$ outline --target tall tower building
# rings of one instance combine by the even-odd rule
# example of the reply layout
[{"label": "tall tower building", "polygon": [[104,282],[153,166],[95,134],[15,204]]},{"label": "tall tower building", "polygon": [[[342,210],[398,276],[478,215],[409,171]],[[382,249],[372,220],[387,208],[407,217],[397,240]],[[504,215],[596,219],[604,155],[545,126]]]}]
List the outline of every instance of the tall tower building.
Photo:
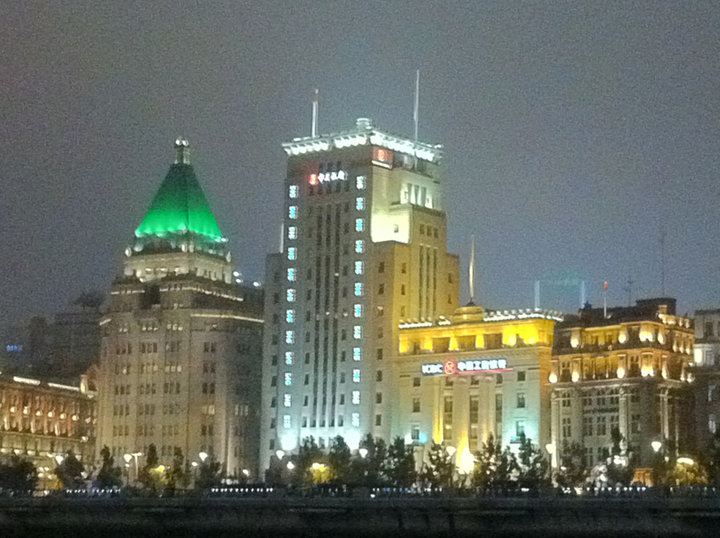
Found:
[{"label": "tall tower building", "polygon": [[200,451],[214,455],[228,475],[242,476],[243,470],[254,471],[257,465],[260,390],[255,379],[261,363],[262,319],[262,291],[235,283],[226,238],[222,235],[189,160],[187,140],[178,139],[175,144],[177,156],[126,252],[123,274],[113,282],[108,309],[100,322],[102,336],[99,383],[99,417],[98,446],[108,445],[115,457],[139,453],[146,455],[150,444],[155,444],[161,464],[172,464],[175,449],[179,448],[189,461],[197,460]]},{"label": "tall tower building", "polygon": [[268,256],[266,282],[266,329],[264,342],[263,393],[260,462],[264,470],[275,451],[294,452],[305,437],[313,436],[321,447],[327,447],[332,438],[341,434],[352,448],[367,432],[389,440],[392,424],[393,364],[400,323],[419,323],[452,313],[458,302],[458,258],[446,252],[446,226],[440,169],[441,147],[398,137],[375,128],[369,119],[361,119],[348,131],[296,139],[282,145],[288,157],[284,189],[283,252]]}]

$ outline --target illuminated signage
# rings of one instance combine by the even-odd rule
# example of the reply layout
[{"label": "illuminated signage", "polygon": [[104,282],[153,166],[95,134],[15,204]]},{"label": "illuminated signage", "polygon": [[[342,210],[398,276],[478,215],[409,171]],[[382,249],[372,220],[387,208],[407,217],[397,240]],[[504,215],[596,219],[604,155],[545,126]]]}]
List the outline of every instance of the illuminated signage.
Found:
[{"label": "illuminated signage", "polygon": [[310,174],[308,181],[310,185],[314,185],[341,180],[342,181],[347,180],[348,176],[347,172],[343,170],[328,172],[323,172],[316,174]]},{"label": "illuminated signage", "polygon": [[373,164],[379,165],[388,168],[392,168],[393,164],[393,152],[385,148],[379,147],[375,147],[373,154]]},{"label": "illuminated signage", "polygon": [[508,369],[508,361],[504,358],[494,358],[490,359],[477,359],[449,360],[444,362],[428,363],[422,364],[421,369],[423,375],[427,376],[475,373],[503,371]]}]

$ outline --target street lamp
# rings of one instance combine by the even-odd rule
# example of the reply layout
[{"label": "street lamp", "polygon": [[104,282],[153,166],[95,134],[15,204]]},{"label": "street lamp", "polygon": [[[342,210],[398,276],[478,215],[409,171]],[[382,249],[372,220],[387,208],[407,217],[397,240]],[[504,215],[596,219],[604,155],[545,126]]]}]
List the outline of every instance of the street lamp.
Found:
[{"label": "street lamp", "polygon": [[208,457],[208,455],[206,452],[202,451],[198,454],[198,455],[202,463],[204,463]]},{"label": "street lamp", "polygon": [[358,450],[359,454],[363,459],[367,457],[368,451],[368,449],[363,447]]},{"label": "street lamp", "polygon": [[278,460],[282,460],[285,455],[285,453],[283,450],[279,449],[275,453]]},{"label": "street lamp", "polygon": [[287,465],[286,466],[289,471],[292,471],[295,467],[295,466],[292,461],[288,461]]},{"label": "street lamp", "polygon": [[660,441],[656,440],[651,442],[651,446],[654,452],[657,454],[660,450],[662,446],[662,444]]}]

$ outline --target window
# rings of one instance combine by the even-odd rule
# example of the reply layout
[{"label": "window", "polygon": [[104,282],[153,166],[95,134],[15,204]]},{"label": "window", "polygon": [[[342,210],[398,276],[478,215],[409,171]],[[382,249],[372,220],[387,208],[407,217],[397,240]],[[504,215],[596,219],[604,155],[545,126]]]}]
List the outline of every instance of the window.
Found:
[{"label": "window", "polygon": [[365,198],[363,197],[357,197],[356,200],[356,210],[364,210],[365,208]]},{"label": "window", "polygon": [[355,304],[353,307],[353,316],[356,318],[361,318],[362,316],[362,305],[360,304]]},{"label": "window", "polygon": [[353,390],[351,394],[351,400],[352,404],[357,405],[361,404],[360,403],[360,391],[356,390]]},{"label": "window", "polygon": [[526,372],[523,370],[518,370],[517,373],[517,381],[521,382],[526,380]]},{"label": "window", "polygon": [[596,423],[597,427],[597,435],[599,436],[603,436],[607,434],[606,421],[606,417],[604,416],[598,416],[597,419]]},{"label": "window", "polygon": [[362,338],[362,327],[358,325],[354,325],[356,326],[353,326],[353,338],[357,340]]},{"label": "window", "polygon": [[356,240],[355,243],[354,249],[356,253],[363,253],[364,251],[364,241],[362,240]]},{"label": "window", "polygon": [[295,331],[291,330],[287,330],[286,332],[285,341],[288,344],[293,344],[295,341]]},{"label": "window", "polygon": [[284,415],[283,418],[283,426],[286,430],[287,429],[291,428],[291,416],[289,415]]},{"label": "window", "polygon": [[376,392],[376,404],[382,404],[382,393],[378,392],[377,394]]},{"label": "window", "polygon": [[376,414],[375,421],[375,425],[377,426],[381,426],[382,424],[382,415],[380,414]]},{"label": "window", "polygon": [[361,350],[359,347],[354,347],[353,350],[353,360],[356,361],[360,361],[362,357]]},{"label": "window", "polygon": [[357,296],[363,296],[364,291],[364,287],[363,283],[357,282],[354,285],[354,295]]},{"label": "window", "polygon": [[588,437],[592,436],[593,434],[593,417],[591,416],[587,416],[583,417],[583,436]]},{"label": "window", "polygon": [[417,376],[415,377],[413,377],[413,387],[420,387],[421,385],[421,378]]},{"label": "window", "polygon": [[292,282],[296,281],[296,277],[297,273],[295,268],[288,268],[287,271],[287,280],[291,282]]},{"label": "window", "polygon": [[292,373],[288,372],[287,371],[284,375],[284,380],[285,386],[291,386],[292,384]]},{"label": "window", "polygon": [[420,398],[415,396],[412,400],[412,412],[415,413],[419,413],[420,411]]},{"label": "window", "polygon": [[272,376],[271,379],[271,387],[275,387],[277,384],[277,376]]},{"label": "window", "polygon": [[384,283],[380,283],[378,289],[378,295],[383,295],[384,293]]},{"label": "window", "polygon": [[297,238],[297,227],[295,226],[289,226],[288,228],[287,237],[288,239],[293,240]]},{"label": "window", "polygon": [[287,302],[295,302],[296,298],[296,290],[292,288],[288,288],[290,289],[287,289],[286,296]]},{"label": "window", "polygon": [[420,430],[418,425],[412,425],[411,428],[411,440],[414,441],[419,441],[420,439]]},{"label": "window", "polygon": [[383,371],[381,370],[377,370],[376,373],[376,381],[378,382],[382,382],[383,378]]},{"label": "window", "polygon": [[356,412],[351,414],[351,423],[353,427],[359,427],[360,425],[359,413]]},{"label": "window", "polygon": [[526,406],[526,401],[525,394],[524,392],[521,392],[517,393],[517,408],[525,408]]},{"label": "window", "polygon": [[288,192],[289,198],[293,199],[298,197],[298,186],[296,185],[290,185],[288,189]]},{"label": "window", "polygon": [[290,309],[286,310],[286,322],[289,323],[294,323],[295,321],[295,310],[293,309]]},{"label": "window", "polygon": [[366,180],[365,176],[357,176],[356,179],[356,188],[357,190],[361,190],[365,189],[366,185]]},{"label": "window", "polygon": [[354,264],[354,272],[356,275],[360,275],[364,274],[364,262],[360,261],[355,261]]},{"label": "window", "polygon": [[355,221],[355,231],[358,232],[362,232],[365,230],[364,223],[364,219],[362,218],[356,218]]},{"label": "window", "polygon": [[295,247],[289,247],[288,249],[287,256],[288,260],[296,260],[297,258],[297,248]]},{"label": "window", "polygon": [[294,352],[292,351],[289,351],[285,352],[285,364],[288,365],[292,365],[294,361]]},{"label": "window", "polygon": [[360,381],[360,370],[358,369],[353,369],[352,374],[353,382],[355,383],[359,383]]},{"label": "window", "polygon": [[378,348],[376,351],[376,360],[382,360],[383,358],[383,350],[382,348]]},{"label": "window", "polygon": [[342,372],[340,373],[339,382],[340,384],[344,384],[345,382],[345,377],[346,377],[344,372]]},{"label": "window", "polygon": [[525,435],[525,421],[523,420],[517,420],[516,423],[516,436],[518,439],[522,436]]},{"label": "window", "polygon": [[291,395],[289,394],[284,394],[283,401],[284,408],[285,407],[291,407]]},{"label": "window", "polygon": [[296,219],[297,217],[298,210],[297,206],[292,205],[294,206],[289,206],[288,211],[288,215],[290,219]]}]

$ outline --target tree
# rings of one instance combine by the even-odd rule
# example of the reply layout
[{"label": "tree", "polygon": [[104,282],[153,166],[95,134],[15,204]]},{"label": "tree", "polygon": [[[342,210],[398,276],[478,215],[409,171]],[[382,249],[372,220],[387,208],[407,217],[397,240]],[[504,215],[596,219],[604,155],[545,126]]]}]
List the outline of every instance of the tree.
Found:
[{"label": "tree", "polygon": [[60,464],[57,465],[55,472],[64,489],[76,488],[82,486],[84,481],[83,475],[84,471],[84,468],[81,462],[77,459],[72,450],[70,450]]},{"label": "tree", "polygon": [[0,491],[6,490],[14,492],[16,494],[22,494],[31,495],[36,486],[38,481],[37,469],[29,460],[22,459],[17,456],[12,456],[9,462],[0,464]]},{"label": "tree", "polygon": [[167,490],[168,494],[173,495],[177,486],[182,486],[187,483],[185,468],[186,468],[184,456],[181,447],[174,447],[173,460],[171,467],[167,471]]},{"label": "tree", "polygon": [[720,429],[719,427],[709,441],[706,451],[706,456],[708,476],[709,482],[715,486],[720,488]]},{"label": "tree", "polygon": [[434,490],[443,487],[452,487],[456,466],[454,460],[454,453],[450,453],[444,445],[433,442],[428,454],[428,462],[423,466],[423,470],[421,474],[423,482],[428,485]]},{"label": "tree", "polygon": [[412,445],[406,445],[403,438],[397,436],[387,449],[387,457],[385,467],[385,474],[392,485],[396,487],[410,487],[414,483],[416,478],[414,448]]},{"label": "tree", "polygon": [[199,464],[196,485],[197,489],[207,489],[220,484],[221,476],[221,464],[217,461],[213,455],[209,455],[206,459]]},{"label": "tree", "polygon": [[319,463],[323,461],[324,455],[316,443],[313,436],[309,436],[304,438],[299,449],[296,463],[291,478],[291,485],[298,487],[310,486],[313,482],[313,478],[311,468],[314,463]]},{"label": "tree", "polygon": [[532,444],[531,439],[525,437],[524,432],[520,437],[520,444],[518,454],[518,486],[533,489],[537,489],[548,484],[548,462],[538,447]]},{"label": "tree", "polygon": [[114,458],[110,455],[110,451],[107,445],[104,445],[100,453],[101,455],[101,467],[97,475],[97,480],[100,487],[105,488],[119,487],[122,485],[121,470],[120,468],[114,466]]},{"label": "tree", "polygon": [[555,475],[555,479],[558,485],[564,487],[575,487],[582,486],[585,482],[588,476],[588,469],[585,460],[585,453],[584,446],[576,442],[569,443],[564,439],[562,449],[559,455],[559,468]]},{"label": "tree", "polygon": [[343,437],[339,435],[332,439],[330,449],[328,455],[328,460],[331,476],[331,481],[335,486],[347,485],[349,479],[351,474],[351,452]]},{"label": "tree", "polygon": [[627,485],[631,483],[634,476],[634,469],[631,463],[631,459],[628,453],[626,440],[617,427],[611,428],[611,444],[610,453],[606,459],[606,476],[610,486],[614,486],[618,484]]},{"label": "tree", "polygon": [[387,447],[384,440],[380,438],[375,438],[370,434],[368,434],[360,441],[358,453],[353,459],[351,463],[351,475],[350,484],[368,487],[378,487],[382,485],[384,481],[383,473],[387,456]]},{"label": "tree", "polygon": [[514,454],[507,447],[503,450],[499,442],[496,442],[494,436],[490,434],[486,442],[482,445],[481,450],[477,452],[475,458],[476,462],[473,472],[472,481],[474,486],[485,490],[501,488],[505,489],[509,486],[511,477],[518,469],[518,464]]},{"label": "tree", "polygon": [[149,489],[153,492],[155,492],[162,481],[162,473],[158,471],[159,461],[155,444],[150,444],[148,447],[148,451],[146,457],[146,462],[139,474],[139,480],[144,487]]}]

